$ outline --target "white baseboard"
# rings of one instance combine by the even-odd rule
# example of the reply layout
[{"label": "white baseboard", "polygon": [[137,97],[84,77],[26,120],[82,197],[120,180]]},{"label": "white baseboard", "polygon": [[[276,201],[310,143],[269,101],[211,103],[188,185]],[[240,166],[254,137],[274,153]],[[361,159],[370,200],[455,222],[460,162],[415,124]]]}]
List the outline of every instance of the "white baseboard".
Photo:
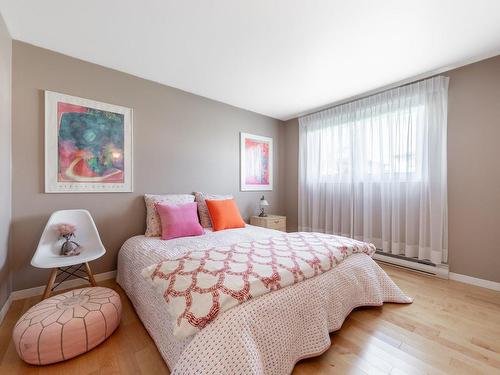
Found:
[{"label": "white baseboard", "polygon": [[473,277],[456,273],[450,272],[449,275],[449,279],[452,280],[461,282],[481,287],[498,291],[500,291],[500,283],[488,280]]},{"label": "white baseboard", "polygon": [[441,278],[452,280],[497,291],[500,291],[500,283],[492,281],[455,273],[449,271],[447,265],[433,266],[417,263],[398,258],[386,256],[382,254],[375,254],[373,258],[378,261],[413,270],[419,272],[423,272],[434,275]]},{"label": "white baseboard", "polygon": [[432,266],[403,259],[376,253],[373,257],[374,259],[382,262],[387,263],[401,267],[407,268],[415,271],[424,272],[428,274],[434,275],[440,278],[449,279],[449,271],[447,266],[445,265]]},{"label": "white baseboard", "polygon": [[[3,320],[12,302],[16,300],[32,297],[40,295],[44,292],[45,285],[40,286],[11,292],[9,297],[0,311],[0,325]],[[67,289],[76,287],[87,284],[88,286],[88,282],[82,279],[73,279],[62,282],[58,289]],[[112,279],[116,277],[116,270],[111,271],[93,275],[97,282],[109,279]]]},{"label": "white baseboard", "polygon": [[[12,301],[31,297],[35,296],[40,295],[44,292],[45,285],[11,292]],[[65,280],[57,289],[67,289],[76,287],[82,285],[88,284],[88,282],[82,279],[77,279]],[[94,275],[95,280],[98,282],[104,280],[110,279],[116,277],[116,270],[111,271]]]}]

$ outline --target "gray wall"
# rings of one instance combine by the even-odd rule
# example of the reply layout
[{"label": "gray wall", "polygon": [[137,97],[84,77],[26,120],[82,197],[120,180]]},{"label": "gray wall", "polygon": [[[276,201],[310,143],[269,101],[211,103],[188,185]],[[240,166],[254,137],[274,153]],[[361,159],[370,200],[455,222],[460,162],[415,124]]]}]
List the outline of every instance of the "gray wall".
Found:
[{"label": "gray wall", "polygon": [[11,73],[12,41],[9,34],[3,19],[0,14],[0,309],[7,299],[10,293],[11,287],[9,264],[9,232],[11,217]]},{"label": "gray wall", "polygon": [[450,71],[446,75],[450,76],[448,131],[448,193],[449,215],[449,255],[450,271],[484,279],[500,282],[500,245],[498,241],[500,226],[500,56]]},{"label": "gray wall", "polygon": [[[452,272],[494,281],[500,282],[500,247],[498,239],[500,223],[500,56],[489,59],[447,72],[442,74],[450,77],[449,93],[448,142],[448,195],[449,217],[449,267]],[[290,223],[297,223],[297,206],[298,194],[298,158],[291,157],[298,154],[298,120],[294,119],[285,122],[286,156],[286,214]]]},{"label": "gray wall", "polygon": [[[283,177],[284,129],[280,121],[89,63],[16,41],[13,45],[13,156],[12,257],[13,289],[17,290],[45,284],[48,272],[36,269],[29,265],[45,223],[51,212],[59,209],[87,208],[93,216],[108,252],[105,257],[93,262],[94,272],[99,273],[115,269],[118,250],[126,239],[145,230],[145,212],[142,194],[147,193],[187,193],[199,190],[217,193],[233,193],[245,218],[255,212],[261,192],[239,192],[239,131],[274,137],[274,191],[264,193],[272,206],[271,211],[280,214],[284,213]],[[45,89],[134,108],[134,193],[64,194],[44,194],[44,120],[44,108],[43,93]]]}]

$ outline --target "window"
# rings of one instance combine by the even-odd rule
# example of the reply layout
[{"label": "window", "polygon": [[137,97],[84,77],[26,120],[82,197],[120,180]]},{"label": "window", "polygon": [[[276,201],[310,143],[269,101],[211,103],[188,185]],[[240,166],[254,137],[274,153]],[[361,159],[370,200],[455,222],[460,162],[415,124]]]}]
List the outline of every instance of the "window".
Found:
[{"label": "window", "polygon": [[416,122],[422,117],[424,109],[423,105],[417,105],[402,113],[390,112],[367,118],[350,121],[324,128],[319,128],[312,131],[318,133],[311,136],[311,142],[317,143],[316,137],[318,137],[321,151],[319,164],[321,177],[326,181],[336,181],[343,178],[349,177],[359,182],[383,179],[418,180],[422,177],[417,171],[417,127]]}]

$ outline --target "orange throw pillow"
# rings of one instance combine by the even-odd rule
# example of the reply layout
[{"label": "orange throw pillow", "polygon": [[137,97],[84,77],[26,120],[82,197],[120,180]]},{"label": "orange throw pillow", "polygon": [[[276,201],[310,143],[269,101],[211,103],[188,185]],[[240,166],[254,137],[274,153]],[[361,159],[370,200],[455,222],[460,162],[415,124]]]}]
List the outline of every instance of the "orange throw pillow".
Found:
[{"label": "orange throw pillow", "polygon": [[212,222],[213,230],[218,231],[226,229],[237,228],[241,228],[245,227],[245,223],[241,217],[239,210],[234,199],[229,199],[225,200],[205,200],[209,213]]}]

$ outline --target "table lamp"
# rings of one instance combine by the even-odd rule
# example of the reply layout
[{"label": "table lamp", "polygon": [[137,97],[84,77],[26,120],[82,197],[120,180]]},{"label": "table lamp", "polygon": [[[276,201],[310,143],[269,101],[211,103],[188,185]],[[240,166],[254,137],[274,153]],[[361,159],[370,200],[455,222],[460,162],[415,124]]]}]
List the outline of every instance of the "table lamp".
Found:
[{"label": "table lamp", "polygon": [[260,200],[260,204],[261,212],[260,211],[259,217],[267,217],[267,214],[265,212],[265,207],[269,206],[269,204],[267,200],[266,200],[264,196],[262,196]]}]

